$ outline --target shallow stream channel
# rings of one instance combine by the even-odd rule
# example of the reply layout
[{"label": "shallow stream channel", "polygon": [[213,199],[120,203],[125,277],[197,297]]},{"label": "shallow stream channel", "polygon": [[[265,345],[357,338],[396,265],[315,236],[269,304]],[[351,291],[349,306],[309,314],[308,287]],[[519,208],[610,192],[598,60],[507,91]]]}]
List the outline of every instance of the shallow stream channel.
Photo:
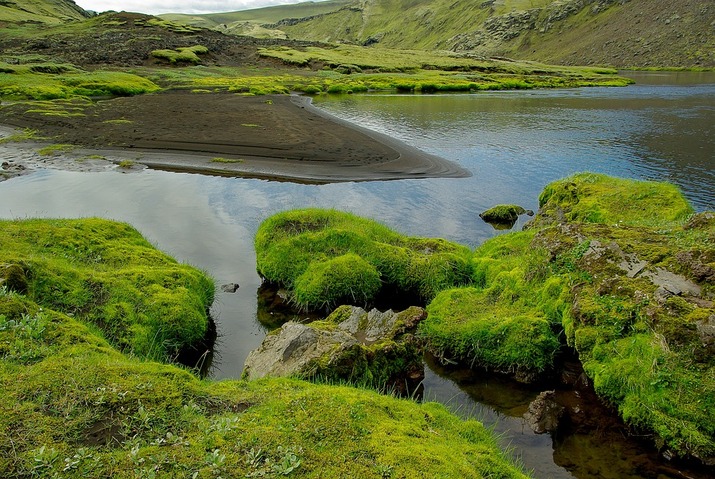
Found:
[{"label": "shallow stream channel", "polygon": [[[472,173],[471,178],[402,180],[311,185],[255,179],[218,177],[151,170],[71,171],[45,168],[0,183],[0,218],[98,216],[130,223],[159,248],[177,259],[207,271],[219,285],[236,282],[241,287],[233,294],[218,289],[212,313],[219,332],[209,376],[216,379],[240,377],[246,355],[260,344],[268,329],[282,321],[284,312],[274,308],[274,296],[263,289],[256,271],[253,237],[260,223],[270,215],[288,209],[307,207],[333,208],[372,218],[408,235],[444,238],[474,247],[502,232],[481,221],[479,213],[499,203],[514,203],[537,211],[539,193],[547,183],[576,172],[589,171],[624,177],[668,181],[678,184],[697,211],[715,210],[715,72],[699,73],[625,72],[638,82],[630,87],[498,92],[450,95],[361,94],[315,98],[314,104],[334,115],[391,136],[433,154],[458,162]],[[611,410],[601,405],[581,379],[577,361],[566,364],[567,387],[560,381],[528,387],[498,376],[446,366],[427,356],[422,397],[444,403],[460,416],[477,418],[490,426],[536,478],[708,477],[706,473],[663,459],[647,441],[626,437],[626,430]],[[568,410],[568,421],[554,434],[535,434],[522,417],[531,402],[544,390],[554,390],[555,399]],[[10,143],[0,146],[2,162],[34,153]],[[528,218],[522,217],[513,228],[520,229]]]}]

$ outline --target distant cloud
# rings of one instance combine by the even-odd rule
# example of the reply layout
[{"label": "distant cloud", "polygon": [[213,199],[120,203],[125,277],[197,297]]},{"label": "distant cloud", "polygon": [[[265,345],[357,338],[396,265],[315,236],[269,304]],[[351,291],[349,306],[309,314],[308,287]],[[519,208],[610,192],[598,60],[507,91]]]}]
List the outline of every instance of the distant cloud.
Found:
[{"label": "distant cloud", "polygon": [[149,14],[170,13],[198,13],[227,12],[276,5],[299,3],[303,0],[204,0],[200,1],[190,0],[75,0],[76,4],[85,9],[100,12],[111,10],[136,12]]}]

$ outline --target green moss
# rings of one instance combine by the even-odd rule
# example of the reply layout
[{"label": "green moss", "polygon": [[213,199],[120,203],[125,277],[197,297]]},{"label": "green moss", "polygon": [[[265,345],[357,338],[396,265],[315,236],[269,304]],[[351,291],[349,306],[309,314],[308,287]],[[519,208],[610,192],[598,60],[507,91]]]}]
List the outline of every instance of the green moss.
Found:
[{"label": "green moss", "polygon": [[[335,304],[339,297],[343,300],[350,298],[359,303],[372,302],[378,292],[376,285],[382,284],[378,291],[392,288],[408,295],[416,295],[424,299],[431,299],[439,290],[467,283],[470,275],[469,252],[467,248],[442,240],[404,237],[375,222],[346,213],[327,210],[309,209],[280,213],[265,220],[258,230],[255,241],[258,272],[268,280],[286,286],[299,307],[313,309]],[[339,266],[346,271],[346,284],[329,286],[327,281],[330,276],[328,265]],[[361,287],[356,275],[348,274],[346,265],[355,266],[364,282]],[[312,292],[309,296],[305,294],[305,288]],[[320,293],[320,287],[327,288]]]},{"label": "green moss", "polygon": [[69,98],[80,96],[127,96],[157,91],[159,87],[150,81],[134,74],[110,71],[99,71],[87,72],[76,69],[55,74],[33,72],[31,66],[20,65],[17,72],[12,74],[0,73],[0,98],[45,100]]},{"label": "green moss", "polygon": [[503,205],[497,205],[485,211],[479,215],[485,222],[503,224],[513,224],[517,220],[519,215],[525,214],[526,210],[521,206],[510,204],[505,204]]},{"label": "green moss", "polygon": [[427,339],[430,348],[441,357],[452,355],[462,361],[500,371],[516,373],[518,377],[528,379],[533,373],[540,373],[552,366],[554,357],[560,346],[558,338],[553,332],[543,313],[520,305],[516,306],[500,301],[494,302],[487,291],[470,288],[462,288],[442,292],[428,305],[428,318],[420,326],[420,334]]},{"label": "green moss", "polygon": [[94,219],[77,221],[50,221],[2,222],[2,249],[0,262],[12,262],[18,258],[25,258],[30,272],[30,297],[45,307],[70,313],[100,328],[113,345],[142,357],[171,358],[178,351],[203,338],[208,326],[207,309],[213,297],[213,286],[206,276],[192,268],[178,264],[172,259],[157,252],[135,231],[125,225]]},{"label": "green moss", "polygon": [[0,138],[0,144],[15,142],[29,141],[30,140],[37,139],[37,131],[32,129],[27,128],[19,132],[6,137]]},{"label": "green moss", "polygon": [[567,221],[615,224],[640,225],[644,226],[682,221],[694,211],[678,188],[672,184],[631,180],[615,178],[600,174],[582,173],[552,183],[546,186],[539,198],[542,217],[552,218],[563,216]]},{"label": "green moss", "polygon": [[50,145],[42,148],[38,150],[39,155],[48,156],[56,155],[69,152],[76,148],[75,145],[67,144],[58,144],[54,145]]},{"label": "green moss", "polygon": [[[31,290],[27,296],[0,289],[0,440],[0,464],[4,477],[160,477],[233,477],[290,475],[297,478],[340,477],[382,478],[388,470],[395,477],[410,477],[416,473],[443,478],[482,477],[526,478],[498,449],[494,437],[477,421],[461,421],[437,403],[420,404],[354,388],[312,384],[292,379],[265,379],[254,382],[234,381],[212,382],[200,380],[180,368],[123,355],[102,337],[108,331],[84,320],[91,315],[58,297],[85,296],[79,291],[66,291],[67,284],[92,286],[96,301],[115,304],[115,296],[123,297],[126,311],[141,311],[148,315],[158,297],[148,291],[128,295],[123,289],[134,287],[181,289],[176,280],[184,280],[187,289],[205,295],[197,270],[180,266],[157,251],[127,225],[94,219],[86,220],[42,220],[2,222],[0,262],[11,256],[30,270]],[[195,315],[182,329],[198,324],[207,304],[184,296],[171,298],[170,304],[194,311]],[[127,283],[116,277],[132,277]]]},{"label": "green moss", "polygon": [[349,253],[319,262],[312,262],[300,276],[296,279],[293,293],[295,302],[311,309],[328,309],[341,304],[366,304],[373,300],[381,286],[380,274],[374,266],[356,254]]},{"label": "green moss", "polygon": [[174,50],[163,49],[161,50],[155,50],[151,52],[151,56],[158,59],[166,60],[173,64],[180,63],[188,63],[197,64],[201,62],[199,55],[208,53],[208,49],[201,45],[196,45],[189,47],[180,47]]}]

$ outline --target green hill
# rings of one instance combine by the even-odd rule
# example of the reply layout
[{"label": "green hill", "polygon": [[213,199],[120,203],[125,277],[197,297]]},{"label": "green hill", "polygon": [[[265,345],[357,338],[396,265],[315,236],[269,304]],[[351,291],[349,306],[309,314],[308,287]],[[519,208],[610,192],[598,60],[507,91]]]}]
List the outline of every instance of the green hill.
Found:
[{"label": "green hill", "polygon": [[272,7],[231,13],[196,16],[173,16],[169,18],[234,33],[331,42],[342,42],[390,48],[448,50],[486,56],[503,56],[565,64],[608,64],[616,66],[658,66],[715,67],[715,37],[712,26],[715,19],[715,5],[709,0],[548,0],[333,0],[325,2]]},{"label": "green hill", "polygon": [[0,0],[0,27],[9,24],[38,23],[45,24],[58,24],[70,21],[81,20],[90,16],[89,14],[71,0]]}]

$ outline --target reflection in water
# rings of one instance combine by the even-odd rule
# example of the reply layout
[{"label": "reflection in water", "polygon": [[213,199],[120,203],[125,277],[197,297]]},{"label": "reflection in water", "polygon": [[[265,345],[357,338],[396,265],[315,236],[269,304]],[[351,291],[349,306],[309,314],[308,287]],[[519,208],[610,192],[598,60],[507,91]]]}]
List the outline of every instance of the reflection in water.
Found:
[{"label": "reflection in water", "polygon": [[[291,208],[314,207],[334,208],[372,218],[408,235],[444,238],[472,246],[501,233],[479,219],[478,213],[500,203],[514,203],[536,211],[540,191],[549,182],[574,172],[588,170],[620,176],[674,181],[699,210],[715,207],[715,169],[712,154],[715,149],[715,74],[708,85],[665,86],[658,84],[612,89],[478,93],[474,95],[423,96],[367,95],[321,99],[318,105],[444,157],[456,160],[475,175],[470,178],[309,185],[150,171],[129,174],[44,171],[0,183],[0,218],[99,216],[131,223],[151,242],[175,258],[207,271],[218,284],[237,283],[242,287],[234,294],[218,291],[211,313],[217,322],[216,354],[211,378],[239,378],[248,352],[260,345],[267,329],[281,321],[266,315],[265,303],[275,299],[262,297],[252,241],[259,224],[271,214]],[[602,430],[559,436],[533,435],[520,417],[538,391],[512,386],[501,388],[498,378],[461,377],[450,371],[447,379],[429,371],[424,383],[426,397],[457,406],[457,413],[480,417],[504,434],[537,477],[654,477],[653,469],[645,469],[623,451],[607,449],[612,436],[601,436]],[[23,154],[6,145],[0,145],[0,158]],[[520,217],[513,229],[520,229],[528,217]],[[636,452],[638,458],[649,454]]]},{"label": "reflection in water", "polygon": [[715,189],[707,187],[715,182],[715,73],[695,75],[709,80],[708,84],[687,84],[688,75],[680,75],[681,86],[650,84],[621,88],[599,88],[555,91],[499,92],[429,96],[375,94],[318,97],[315,104],[337,115],[402,139],[428,151],[459,162],[474,173],[473,185],[489,196],[491,188],[510,191],[512,202],[527,202],[536,197],[545,183],[575,172],[592,171],[630,177],[671,181],[679,184],[698,210],[715,208]]}]

